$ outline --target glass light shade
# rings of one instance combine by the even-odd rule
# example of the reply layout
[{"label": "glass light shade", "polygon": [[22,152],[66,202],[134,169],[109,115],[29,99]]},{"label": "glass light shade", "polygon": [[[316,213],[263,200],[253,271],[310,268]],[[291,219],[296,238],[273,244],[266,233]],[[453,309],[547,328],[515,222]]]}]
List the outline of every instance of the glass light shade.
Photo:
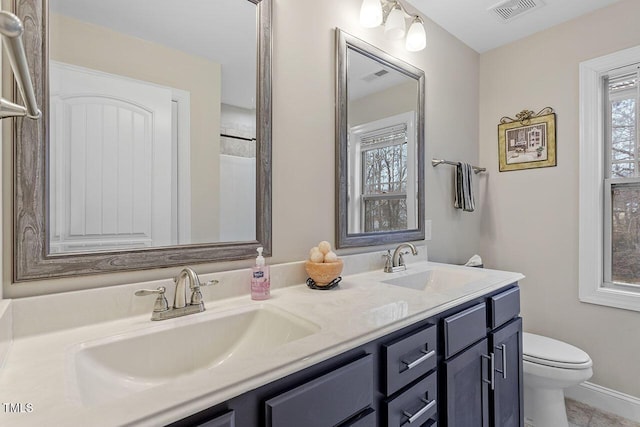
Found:
[{"label": "glass light shade", "polygon": [[404,13],[402,11],[399,6],[395,6],[391,11],[388,16],[385,24],[384,31],[385,36],[390,39],[401,39],[406,33]]},{"label": "glass light shade", "polygon": [[382,24],[383,20],[383,15],[382,6],[380,0],[363,0],[360,13],[360,22],[363,27],[368,28],[373,28],[378,26]]},{"label": "glass light shade", "polygon": [[426,32],[422,21],[420,18],[416,18],[408,29],[405,46],[407,50],[413,52],[423,50],[426,46]]}]

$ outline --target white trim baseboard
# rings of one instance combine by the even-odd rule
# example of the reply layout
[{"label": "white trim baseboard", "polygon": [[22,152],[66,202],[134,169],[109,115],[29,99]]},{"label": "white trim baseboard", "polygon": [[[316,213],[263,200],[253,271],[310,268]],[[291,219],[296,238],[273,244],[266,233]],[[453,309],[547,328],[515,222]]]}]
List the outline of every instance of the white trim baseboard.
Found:
[{"label": "white trim baseboard", "polygon": [[577,386],[569,388],[565,390],[565,396],[569,398],[589,405],[603,411],[611,413],[635,422],[640,422],[640,398],[623,393],[595,384],[589,382],[585,382]]}]

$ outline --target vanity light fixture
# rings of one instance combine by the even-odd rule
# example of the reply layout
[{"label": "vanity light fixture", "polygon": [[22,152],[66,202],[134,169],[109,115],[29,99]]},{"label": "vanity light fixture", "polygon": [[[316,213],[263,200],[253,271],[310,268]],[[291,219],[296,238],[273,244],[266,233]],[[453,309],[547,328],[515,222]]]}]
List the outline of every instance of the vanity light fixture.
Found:
[{"label": "vanity light fixture", "polygon": [[[384,33],[387,38],[392,39],[402,39],[406,33],[405,44],[405,48],[409,51],[413,52],[423,50],[426,46],[426,34],[423,19],[416,15],[409,15],[403,5],[397,0],[363,0],[360,13],[360,22],[363,27],[368,28],[374,28],[378,26],[384,25]],[[405,18],[411,18],[411,23],[407,32]]]},{"label": "vanity light fixture", "polygon": [[426,46],[426,32],[424,26],[423,20],[419,16],[415,16],[411,25],[410,26],[406,36],[405,45],[406,49],[413,52],[423,50]]},{"label": "vanity light fixture", "polygon": [[384,27],[384,33],[387,38],[394,40],[402,39],[406,33],[405,16],[400,6],[397,2],[392,8],[387,17]]},{"label": "vanity light fixture", "polygon": [[378,26],[383,23],[383,11],[382,6],[379,0],[364,0],[361,7],[360,18],[361,25],[366,28],[373,28]]}]

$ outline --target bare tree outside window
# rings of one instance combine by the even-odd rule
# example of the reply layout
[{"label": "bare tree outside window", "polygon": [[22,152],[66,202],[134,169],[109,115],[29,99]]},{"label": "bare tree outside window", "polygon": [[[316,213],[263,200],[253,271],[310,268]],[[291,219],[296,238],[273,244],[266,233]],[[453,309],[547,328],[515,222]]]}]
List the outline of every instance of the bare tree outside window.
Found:
[{"label": "bare tree outside window", "polygon": [[638,151],[637,120],[638,115],[637,108],[638,91],[636,73],[617,78],[609,82],[610,112],[610,178],[617,179],[611,186],[611,280],[617,283],[640,284],[640,182],[620,182],[620,179],[635,178],[640,176]]},{"label": "bare tree outside window", "polygon": [[364,216],[363,221],[365,232],[402,230],[407,228],[407,143],[406,126],[391,132],[387,130],[381,131],[377,136],[369,139],[362,149],[362,163],[363,185],[362,194]]}]

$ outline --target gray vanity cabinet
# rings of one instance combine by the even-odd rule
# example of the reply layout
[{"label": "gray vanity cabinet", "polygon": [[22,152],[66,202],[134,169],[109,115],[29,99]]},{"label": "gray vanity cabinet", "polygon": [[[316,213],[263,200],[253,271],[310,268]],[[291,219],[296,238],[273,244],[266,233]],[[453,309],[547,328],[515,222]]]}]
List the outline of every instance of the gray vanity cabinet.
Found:
[{"label": "gray vanity cabinet", "polygon": [[491,396],[491,411],[495,426],[506,427],[518,427],[523,426],[524,422],[522,390],[523,384],[522,357],[522,318],[517,318],[489,334],[489,342],[493,350],[495,358],[495,366],[494,389]]},{"label": "gray vanity cabinet", "polygon": [[491,397],[491,403],[492,425],[503,427],[520,427],[524,425],[523,398],[522,331],[522,320],[519,316],[520,308],[520,293],[517,286],[489,297],[487,301],[489,313],[488,324],[491,331],[488,336],[490,348],[493,354],[495,367]]},{"label": "gray vanity cabinet", "polygon": [[453,427],[522,427],[524,423],[522,397],[522,320],[518,316],[520,308],[518,287],[514,287],[488,297],[485,301],[442,319],[443,339],[445,346],[441,386],[444,390],[446,402],[440,409],[446,425]]},{"label": "gray vanity cabinet", "polygon": [[488,378],[490,373],[487,335],[487,316],[486,303],[483,301],[452,315],[445,317],[442,322],[442,328],[445,346],[443,367],[444,373],[444,387],[446,395],[446,417],[447,425],[459,427],[489,427],[489,395]]},{"label": "gray vanity cabinet", "polygon": [[489,386],[487,378],[489,374],[489,365],[486,360],[488,353],[488,342],[486,338],[444,362],[444,370],[446,397],[446,425],[453,427],[489,427]]}]

